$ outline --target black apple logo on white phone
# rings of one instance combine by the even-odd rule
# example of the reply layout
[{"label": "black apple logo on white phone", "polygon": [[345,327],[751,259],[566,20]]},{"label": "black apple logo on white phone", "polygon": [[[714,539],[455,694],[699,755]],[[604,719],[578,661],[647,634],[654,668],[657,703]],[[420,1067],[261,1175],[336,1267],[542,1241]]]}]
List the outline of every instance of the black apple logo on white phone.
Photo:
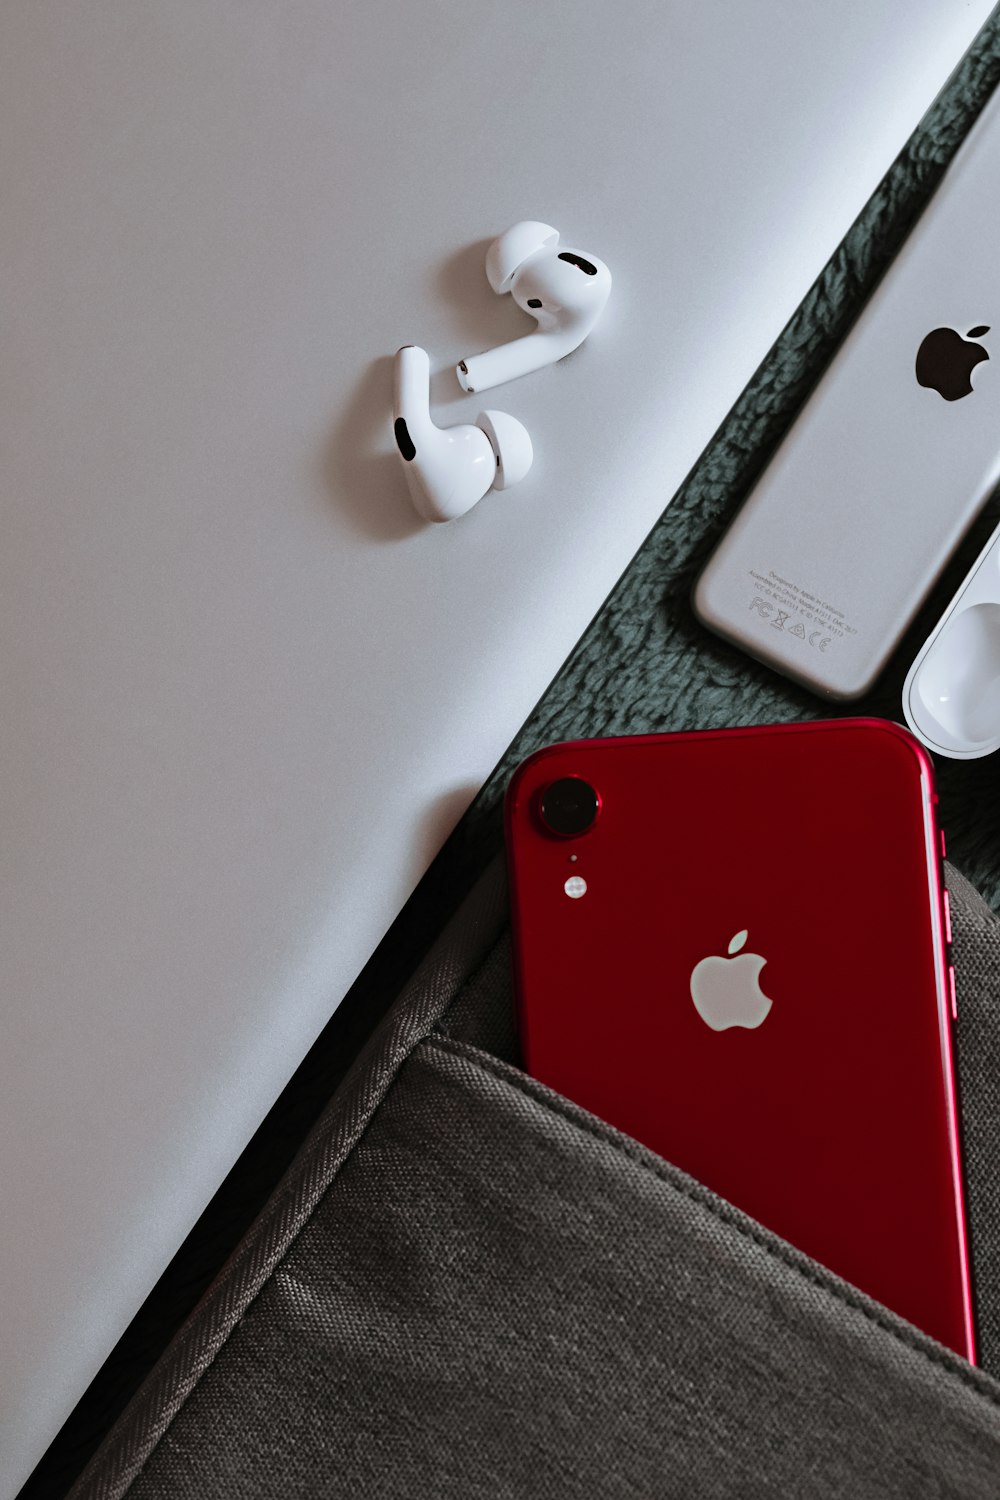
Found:
[{"label": "black apple logo on white phone", "polygon": [[964,337],[952,327],[938,327],[927,334],[921,342],[916,358],[916,377],[919,385],[932,389],[949,402],[963,398],[973,391],[971,373],[980,362],[989,360],[990,356],[984,346],[974,341],[990,332],[989,325],[976,325]]}]

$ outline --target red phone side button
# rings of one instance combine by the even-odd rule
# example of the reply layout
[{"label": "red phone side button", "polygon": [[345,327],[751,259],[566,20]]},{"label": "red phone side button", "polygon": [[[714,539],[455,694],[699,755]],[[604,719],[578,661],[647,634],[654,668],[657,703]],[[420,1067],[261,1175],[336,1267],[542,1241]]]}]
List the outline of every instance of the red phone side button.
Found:
[{"label": "red phone side button", "polygon": [[946,888],[943,892],[944,923],[946,940],[950,947],[953,941],[949,893]]},{"label": "red phone side button", "polygon": [[953,1020],[957,1021],[957,997],[955,969],[953,964],[949,964],[948,969],[948,978],[950,998],[951,1012]]},{"label": "red phone side button", "polygon": [[941,857],[943,861],[947,858],[946,847],[946,841],[944,829],[940,827],[939,832]]}]

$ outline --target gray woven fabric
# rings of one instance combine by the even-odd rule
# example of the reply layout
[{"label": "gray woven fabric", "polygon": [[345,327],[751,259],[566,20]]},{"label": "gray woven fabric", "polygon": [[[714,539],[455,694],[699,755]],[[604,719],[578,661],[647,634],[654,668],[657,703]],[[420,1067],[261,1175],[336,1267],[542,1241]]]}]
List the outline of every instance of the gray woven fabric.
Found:
[{"label": "gray woven fabric", "polygon": [[181,1330],[70,1492],[90,1500],[113,1500],[129,1491],[129,1486],[189,1398],[243,1316],[313,1212],[329,1184],[361,1138],[410,1050],[432,1029],[460,989],[499,942],[507,907],[503,864],[498,860],[485,874],[435,944],[363,1050],[263,1212],[187,1324]]},{"label": "gray woven fabric", "polygon": [[130,1492],[133,1500],[262,1500],[266,1496],[495,1497],[692,1496],[996,1496],[1000,1465],[1000,1388],[768,1235],[656,1158],[485,1054],[433,1037],[418,1045],[314,1214],[163,1438]]},{"label": "gray woven fabric", "polygon": [[[490,870],[369,1045],[253,1233],[74,1492],[75,1500],[211,1500],[215,1497],[408,1496],[996,1495],[1000,1464],[1000,1388],[637,1145],[456,1035],[512,1050],[509,942],[503,927],[502,871]],[[996,1361],[1000,1206],[995,1181],[1000,1063],[999,920],[951,869],[962,1041],[975,1055],[963,1093],[984,1354]]]},{"label": "gray woven fabric", "polygon": [[1000,921],[963,876],[949,866],[948,883],[950,891],[958,994],[957,1046],[968,1218],[971,1232],[980,1362],[1000,1377]]},{"label": "gray woven fabric", "polygon": [[[950,894],[959,1007],[956,1033],[963,1143],[967,1189],[967,1214],[971,1236],[978,1335],[978,1356],[981,1366],[1000,1378],[1000,1092],[1000,921],[971,885],[951,864],[945,866]],[[436,1028],[447,1036],[492,1053],[509,1063],[517,1063],[518,1051],[513,1021],[509,933],[505,933],[442,1017]]]},{"label": "gray woven fabric", "polygon": [[509,931],[505,930],[503,937],[497,943],[472,980],[463,987],[442,1018],[439,1028],[444,1034],[490,1053],[501,1060],[515,1064],[519,1061],[511,982],[511,943]]}]

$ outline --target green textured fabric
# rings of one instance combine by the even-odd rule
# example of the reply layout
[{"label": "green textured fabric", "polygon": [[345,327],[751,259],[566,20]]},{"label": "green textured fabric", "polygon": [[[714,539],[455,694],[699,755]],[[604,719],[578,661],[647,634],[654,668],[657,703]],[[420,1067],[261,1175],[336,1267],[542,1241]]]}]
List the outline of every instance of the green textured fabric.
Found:
[{"label": "green textured fabric", "polygon": [[[829,705],[703,630],[691,613],[690,590],[702,565],[927,201],[938,181],[1000,76],[1000,15],[994,13],[956,74],[888,173],[568,661],[524,727],[455,835],[444,861],[457,870],[481,863],[499,845],[499,804],[512,768],[533,749],[556,740],[617,734],[638,734],[868,713],[902,722],[901,690],[909,665],[1000,513],[993,502],[949,569],[873,694],[849,706]],[[994,908],[1000,907],[1000,755],[970,762],[937,761],[942,822],[947,832],[950,856]]]}]

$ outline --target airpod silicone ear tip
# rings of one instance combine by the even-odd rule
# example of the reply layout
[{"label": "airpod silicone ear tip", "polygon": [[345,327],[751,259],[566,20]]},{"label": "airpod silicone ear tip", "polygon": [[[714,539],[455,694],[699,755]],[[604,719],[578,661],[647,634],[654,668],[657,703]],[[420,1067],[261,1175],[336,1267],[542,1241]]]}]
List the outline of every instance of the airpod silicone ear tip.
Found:
[{"label": "airpod silicone ear tip", "polygon": [[498,411],[485,411],[480,414],[477,423],[485,432],[489,439],[497,460],[497,469],[493,487],[498,490],[509,488],[524,479],[531,467],[533,460],[533,447],[529,433],[520,421],[506,413]]},{"label": "airpod silicone ear tip", "polygon": [[559,242],[559,232],[549,225],[536,221],[521,221],[513,226],[490,244],[486,257],[486,274],[492,289],[499,294],[508,292],[517,271],[523,262],[542,249],[554,246]]}]

